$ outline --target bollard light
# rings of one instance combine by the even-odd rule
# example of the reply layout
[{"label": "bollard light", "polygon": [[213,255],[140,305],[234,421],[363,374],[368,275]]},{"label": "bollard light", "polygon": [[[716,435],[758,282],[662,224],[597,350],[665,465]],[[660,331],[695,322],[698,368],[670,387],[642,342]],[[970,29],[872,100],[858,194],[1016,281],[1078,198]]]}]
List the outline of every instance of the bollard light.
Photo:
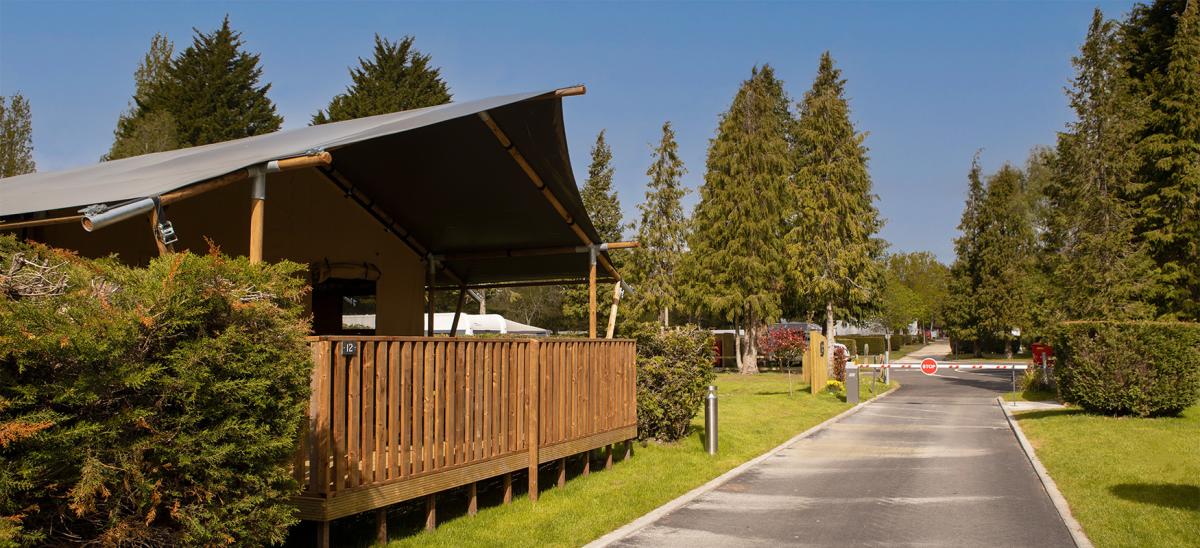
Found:
[{"label": "bollard light", "polygon": [[718,450],[718,403],[715,385],[710,385],[705,399],[705,437],[704,442],[706,452],[711,455],[715,455]]}]

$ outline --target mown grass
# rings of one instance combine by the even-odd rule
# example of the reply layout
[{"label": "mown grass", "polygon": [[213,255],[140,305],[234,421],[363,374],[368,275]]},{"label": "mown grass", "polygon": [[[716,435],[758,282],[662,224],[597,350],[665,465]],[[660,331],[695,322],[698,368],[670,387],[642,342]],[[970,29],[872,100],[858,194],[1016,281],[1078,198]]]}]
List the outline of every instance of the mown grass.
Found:
[{"label": "mown grass", "polygon": [[1016,392],[1007,392],[1003,397],[1005,401],[1013,401],[1014,397],[1018,401],[1041,402],[1054,401],[1058,401],[1058,396],[1056,392],[1052,390],[1020,390]]},{"label": "mown grass", "polygon": [[1074,409],[1018,413],[1017,419],[1040,459],[1068,501],[1073,514],[1096,546],[1200,546],[1200,405],[1195,405],[1178,418],[1141,418],[1096,416]]},{"label": "mown grass", "polygon": [[720,374],[717,379],[719,398],[719,454],[709,457],[702,446],[703,413],[692,422],[692,435],[676,443],[637,445],[633,459],[615,464],[611,470],[573,477],[560,489],[543,480],[539,502],[531,503],[523,496],[508,505],[481,508],[475,517],[458,517],[440,524],[436,531],[420,533],[392,541],[388,546],[579,546],[621,526],[850,407],[831,394],[810,395],[797,374],[790,379],[783,373],[767,373],[751,376]]},{"label": "mown grass", "polygon": [[926,344],[917,343],[917,344],[902,345],[899,349],[890,353],[890,359],[894,361],[926,346]]}]

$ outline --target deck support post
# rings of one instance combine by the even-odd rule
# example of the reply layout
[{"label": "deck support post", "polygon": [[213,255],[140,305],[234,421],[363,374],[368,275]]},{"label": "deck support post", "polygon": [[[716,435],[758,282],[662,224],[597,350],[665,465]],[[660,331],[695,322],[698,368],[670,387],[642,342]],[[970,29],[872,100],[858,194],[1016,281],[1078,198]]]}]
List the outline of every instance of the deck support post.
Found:
[{"label": "deck support post", "polygon": [[316,532],[316,546],[319,548],[330,548],[330,521],[318,521],[316,524],[317,531]]},{"label": "deck support post", "polygon": [[467,289],[464,284],[460,289],[459,297],[449,336],[452,337],[457,337],[457,330],[467,294]]},{"label": "deck support post", "polygon": [[386,545],[388,539],[387,516],[387,511],[386,507],[382,507],[375,510],[376,518],[376,542],[381,545]]},{"label": "deck support post", "polygon": [[425,530],[429,531],[435,529],[437,524],[436,511],[436,494],[431,494],[426,497],[426,511]]},{"label": "deck support post", "polygon": [[608,470],[612,468],[613,461],[612,452],[612,444],[608,444],[605,449],[605,470]]},{"label": "deck support post", "polygon": [[473,482],[468,485],[468,501],[467,514],[471,516],[476,516],[478,509],[477,482]]},{"label": "deck support post", "polygon": [[582,474],[584,476],[589,476],[590,474],[591,451],[590,450],[583,452],[583,458],[584,462]]},{"label": "deck support post", "polygon": [[528,385],[527,393],[529,414],[527,440],[529,451],[528,476],[528,491],[530,500],[535,503],[538,498],[538,480],[540,433],[539,422],[540,396],[539,392],[540,382],[540,355],[539,342],[535,340],[529,343],[528,352],[529,373],[527,381]]},{"label": "deck support post", "polygon": [[557,487],[561,488],[565,486],[566,478],[566,457],[558,459],[558,468]]},{"label": "deck support post", "polygon": [[251,213],[250,224],[249,257],[250,263],[254,264],[261,263],[263,258],[263,243],[266,183],[266,167],[257,167],[251,169],[252,188],[251,193]]},{"label": "deck support post", "polygon": [[633,455],[633,439],[629,440],[626,440],[625,445],[625,451],[624,460],[630,459]]},{"label": "deck support post", "polygon": [[503,479],[503,504],[509,504],[512,500],[513,491],[512,480],[512,472],[504,474]]},{"label": "deck support post", "polygon": [[589,270],[588,281],[589,287],[588,291],[589,297],[589,338],[593,339],[597,338],[597,246],[593,245],[589,247]]}]

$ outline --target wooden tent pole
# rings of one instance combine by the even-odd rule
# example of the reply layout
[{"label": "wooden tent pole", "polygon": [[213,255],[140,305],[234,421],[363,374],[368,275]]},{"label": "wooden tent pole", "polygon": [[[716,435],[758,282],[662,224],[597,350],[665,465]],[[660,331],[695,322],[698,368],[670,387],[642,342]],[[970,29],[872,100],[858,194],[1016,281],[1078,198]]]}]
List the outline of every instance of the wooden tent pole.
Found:
[{"label": "wooden tent pole", "polygon": [[433,337],[435,328],[434,319],[434,300],[435,292],[434,283],[436,272],[436,262],[431,255],[426,260],[428,265],[427,272],[427,336]]},{"label": "wooden tent pole", "polygon": [[620,300],[623,295],[623,291],[621,287],[621,281],[614,284],[613,298],[610,310],[606,333],[606,339],[611,339],[614,337],[615,327],[618,311],[618,305]]},{"label": "wooden tent pole", "polygon": [[595,339],[597,335],[597,284],[596,280],[597,270],[596,260],[597,256],[597,249],[593,246],[589,253],[589,338]]},{"label": "wooden tent pole", "polygon": [[251,264],[261,263],[263,259],[263,240],[266,186],[266,171],[262,168],[255,168],[251,170],[252,174],[251,205],[249,250],[248,256]]}]

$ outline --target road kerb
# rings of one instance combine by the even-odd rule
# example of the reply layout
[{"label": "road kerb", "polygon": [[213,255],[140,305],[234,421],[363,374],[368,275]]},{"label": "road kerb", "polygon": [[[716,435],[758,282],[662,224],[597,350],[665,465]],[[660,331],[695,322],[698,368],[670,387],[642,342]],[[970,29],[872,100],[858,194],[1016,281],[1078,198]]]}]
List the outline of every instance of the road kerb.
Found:
[{"label": "road kerb", "polygon": [[1063,522],[1066,526],[1073,540],[1078,548],[1093,548],[1093,544],[1089,540],[1078,521],[1074,518],[1066,501],[1045,468],[1037,457],[1031,445],[1014,417],[1005,404],[1003,397],[998,397],[997,402],[1003,411],[1011,429],[1041,482]]},{"label": "road kerb", "polygon": [[720,486],[740,474],[794,444],[817,433],[823,429],[856,413],[864,407],[889,395],[902,387],[895,386],[890,389],[869,400],[863,402],[799,434],[768,451],[736,467],[700,486],[664,504],[635,520],[587,544],[584,548],[595,548],[606,547],[631,535],[652,524],[659,519]]}]

